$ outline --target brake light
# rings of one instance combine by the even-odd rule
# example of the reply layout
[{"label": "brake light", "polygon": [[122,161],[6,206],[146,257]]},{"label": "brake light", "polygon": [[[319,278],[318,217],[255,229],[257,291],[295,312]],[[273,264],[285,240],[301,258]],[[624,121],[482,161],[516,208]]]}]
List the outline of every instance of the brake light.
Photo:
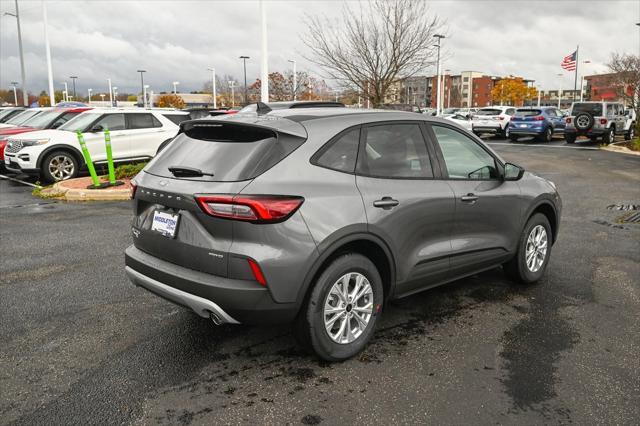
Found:
[{"label": "brake light", "polygon": [[600,124],[605,125],[607,124],[607,119],[605,118],[601,118],[600,120]]},{"label": "brake light", "polygon": [[247,259],[248,263],[257,282],[266,287],[267,285],[266,280],[259,266],[255,260],[251,259]]},{"label": "brake light", "polygon": [[298,209],[304,200],[302,197],[292,196],[264,195],[248,195],[244,196],[240,195],[235,196],[229,195],[214,195],[210,196],[196,196],[196,200],[202,210],[207,214],[216,217],[260,223],[270,223],[279,222],[285,220]]},{"label": "brake light", "polygon": [[544,117],[539,115],[540,116],[537,116],[533,117],[533,120],[538,121],[543,121],[544,119]]},{"label": "brake light", "polygon": [[567,124],[569,124],[573,121],[572,120],[569,116],[568,118],[565,119],[567,120],[565,120]]},{"label": "brake light", "polygon": [[131,186],[130,191],[130,198],[134,200],[135,196],[138,186],[136,181],[135,180],[131,180],[130,183]]},{"label": "brake light", "polygon": [[506,118],[503,116],[498,116],[497,119],[499,120],[503,120]]}]

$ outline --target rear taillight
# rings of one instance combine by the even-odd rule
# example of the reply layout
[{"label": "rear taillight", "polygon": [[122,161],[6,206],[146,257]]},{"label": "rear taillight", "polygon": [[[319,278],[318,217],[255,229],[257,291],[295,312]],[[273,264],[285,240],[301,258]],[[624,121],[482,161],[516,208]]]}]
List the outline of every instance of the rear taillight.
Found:
[{"label": "rear taillight", "polygon": [[258,283],[259,283],[263,286],[267,286],[266,280],[261,270],[261,269],[255,260],[251,259],[247,259],[248,262],[254,277]]},{"label": "rear taillight", "polygon": [[573,121],[572,120],[569,116],[569,118],[565,118],[567,119],[565,120],[567,124],[569,124]]},{"label": "rear taillight", "polygon": [[135,196],[137,189],[138,186],[136,181],[135,180],[131,180],[130,183],[131,188],[130,189],[130,198],[134,200]]},{"label": "rear taillight", "polygon": [[239,195],[235,196],[229,195],[207,195],[205,196],[196,196],[196,201],[204,212],[212,216],[216,217],[260,223],[270,223],[283,221],[296,211],[304,201],[303,197],[291,196],[265,195]]},{"label": "rear taillight", "polygon": [[607,119],[605,118],[601,118],[600,120],[600,124],[605,125],[607,124]]},{"label": "rear taillight", "polygon": [[499,120],[503,120],[506,118],[502,116],[497,116],[499,117],[495,117]]},{"label": "rear taillight", "polygon": [[532,118],[534,119],[532,120],[539,121],[544,121],[544,117],[542,116],[536,116]]}]

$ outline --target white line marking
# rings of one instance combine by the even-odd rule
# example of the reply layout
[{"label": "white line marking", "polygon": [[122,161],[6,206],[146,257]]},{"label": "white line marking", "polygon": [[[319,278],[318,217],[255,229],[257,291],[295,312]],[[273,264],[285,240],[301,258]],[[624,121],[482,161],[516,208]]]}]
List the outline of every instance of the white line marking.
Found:
[{"label": "white line marking", "polygon": [[507,143],[493,142],[486,142],[487,144],[492,145],[500,145],[516,147],[531,147],[552,148],[571,149],[592,150],[601,150],[598,148],[591,147],[569,146],[547,145],[527,145]]},{"label": "white line marking", "polygon": [[42,188],[42,186],[37,185],[27,182],[17,179],[0,174],[0,178],[9,180],[13,181],[26,185],[37,188]]}]

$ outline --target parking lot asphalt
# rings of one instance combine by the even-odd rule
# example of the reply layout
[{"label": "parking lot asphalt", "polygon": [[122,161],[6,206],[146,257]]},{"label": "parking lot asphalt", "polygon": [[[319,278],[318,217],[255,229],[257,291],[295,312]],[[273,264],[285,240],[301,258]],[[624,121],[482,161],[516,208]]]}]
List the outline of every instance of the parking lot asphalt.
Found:
[{"label": "parking lot asphalt", "polygon": [[417,423],[454,424],[521,423],[638,424],[640,404],[640,225],[617,223],[626,212],[607,208],[616,204],[640,204],[640,158],[591,149],[596,145],[567,146],[559,140],[547,146],[492,140],[488,142],[503,157],[556,182],[563,199],[564,208],[560,234],[544,279],[534,286],[519,286],[508,282],[499,268],[388,305],[373,341],[358,358],[331,365],[299,352],[287,326],[267,327],[228,326],[214,327],[212,323],[130,285],[124,274],[123,251],[130,243],[130,202],[81,204],[44,201],[30,196],[31,188],[0,177],[0,423],[35,424],[273,424]]}]

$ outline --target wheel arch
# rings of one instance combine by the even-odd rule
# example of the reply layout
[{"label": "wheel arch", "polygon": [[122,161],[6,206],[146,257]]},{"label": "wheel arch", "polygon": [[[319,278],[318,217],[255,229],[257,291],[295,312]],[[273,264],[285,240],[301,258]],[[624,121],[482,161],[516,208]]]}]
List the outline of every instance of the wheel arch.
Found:
[{"label": "wheel arch", "polygon": [[51,152],[58,151],[63,151],[72,154],[77,161],[80,168],[84,166],[85,162],[83,156],[79,150],[72,146],[66,145],[53,145],[55,146],[48,147],[42,152],[40,154],[36,162],[36,168],[40,169],[44,160]]},{"label": "wheel arch", "polygon": [[302,308],[311,291],[313,283],[315,282],[327,265],[342,254],[350,252],[360,254],[370,259],[374,264],[378,270],[381,276],[384,292],[385,300],[392,295],[395,281],[396,271],[396,265],[391,250],[383,240],[375,235],[370,233],[354,233],[342,237],[333,242],[323,250],[306,275],[297,297],[298,310]]},{"label": "wheel arch", "polygon": [[543,200],[539,202],[530,210],[525,223],[534,215],[538,213],[545,215],[551,227],[552,233],[552,240],[554,244],[557,239],[559,220],[556,209],[551,202],[547,200]]}]

